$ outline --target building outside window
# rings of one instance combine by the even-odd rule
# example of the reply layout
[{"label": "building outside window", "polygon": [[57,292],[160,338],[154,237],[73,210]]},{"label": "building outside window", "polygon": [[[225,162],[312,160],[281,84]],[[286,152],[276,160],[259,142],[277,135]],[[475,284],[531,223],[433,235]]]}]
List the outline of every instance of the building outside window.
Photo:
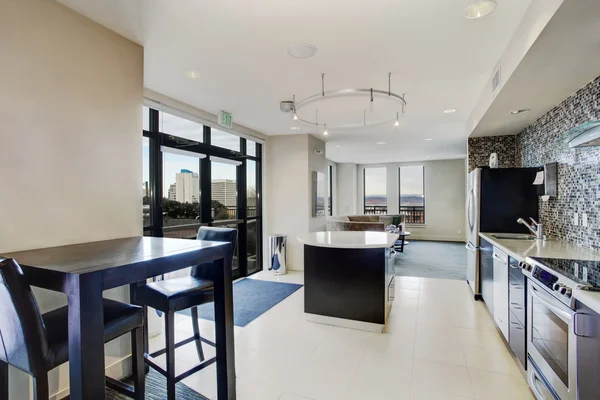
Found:
[{"label": "building outside window", "polygon": [[364,205],[364,214],[387,214],[386,167],[370,167],[368,168],[364,168],[363,173]]},{"label": "building outside window", "polygon": [[406,223],[411,224],[425,224],[425,205],[424,166],[401,166],[399,170],[399,213],[405,216]]}]

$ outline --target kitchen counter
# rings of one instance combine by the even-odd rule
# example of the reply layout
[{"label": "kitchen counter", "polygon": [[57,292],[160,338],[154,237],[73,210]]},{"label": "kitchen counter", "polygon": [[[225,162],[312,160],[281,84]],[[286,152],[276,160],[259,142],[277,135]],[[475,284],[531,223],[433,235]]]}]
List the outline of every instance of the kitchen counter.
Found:
[{"label": "kitchen counter", "polygon": [[[554,240],[539,241],[533,240],[498,239],[493,237],[491,233],[480,233],[480,237],[484,239],[507,254],[511,257],[519,261],[524,261],[526,257],[538,257],[587,260],[600,261],[600,252],[588,249],[566,242]],[[573,292],[573,297],[600,314],[600,292],[593,292],[576,289]]]},{"label": "kitchen counter", "polygon": [[312,246],[334,248],[362,249],[385,248],[391,248],[400,236],[397,234],[392,234],[384,232],[350,231],[332,231],[330,232],[320,232],[304,233],[297,236],[298,241],[304,244]]}]

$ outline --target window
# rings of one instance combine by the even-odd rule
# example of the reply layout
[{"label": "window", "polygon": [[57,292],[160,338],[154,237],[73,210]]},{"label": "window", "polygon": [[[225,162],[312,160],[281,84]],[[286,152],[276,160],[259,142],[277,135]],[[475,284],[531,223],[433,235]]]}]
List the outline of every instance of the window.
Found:
[{"label": "window", "polygon": [[256,156],[256,144],[254,141],[248,140],[247,139],[246,150],[246,154],[252,156]]},{"label": "window", "polygon": [[143,137],[142,145],[143,163],[143,170],[142,193],[142,201],[143,223],[144,227],[151,225],[150,202],[150,176],[149,169],[150,163],[149,156],[150,152],[149,147],[150,139],[146,137]]},{"label": "window", "polygon": [[328,189],[327,187],[328,193],[328,215],[330,216],[334,215],[331,213],[333,212],[332,208],[333,194],[333,166],[329,164],[328,169]]},{"label": "window", "polygon": [[425,224],[425,203],[424,180],[424,166],[406,166],[404,167],[399,167],[399,213],[405,216],[406,223],[411,224]]},{"label": "window", "polygon": [[211,166],[211,212],[213,220],[233,220],[237,219],[237,171],[238,165],[216,161],[212,161]]},{"label": "window", "polygon": [[255,217],[258,215],[257,210],[257,197],[256,174],[256,161],[252,160],[247,160],[247,176],[246,180],[247,188],[246,194],[247,198],[247,217]]},{"label": "window", "polygon": [[159,119],[160,132],[191,140],[198,142],[203,142],[203,125],[199,123],[161,111]]},{"label": "window", "polygon": [[211,145],[227,149],[236,151],[240,152],[240,137],[235,135],[218,130],[214,128],[211,128]]},{"label": "window", "polygon": [[363,171],[364,205],[364,214],[387,214],[386,179],[386,167],[379,167],[377,168],[365,168]]}]

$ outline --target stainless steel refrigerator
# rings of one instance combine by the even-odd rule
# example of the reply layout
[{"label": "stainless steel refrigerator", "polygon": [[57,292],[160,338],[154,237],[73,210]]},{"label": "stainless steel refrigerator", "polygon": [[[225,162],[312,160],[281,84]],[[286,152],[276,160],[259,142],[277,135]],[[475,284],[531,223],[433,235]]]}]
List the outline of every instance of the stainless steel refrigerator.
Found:
[{"label": "stainless steel refrigerator", "polygon": [[541,170],[540,168],[504,168],[500,169],[482,168],[477,168],[469,173],[466,214],[467,228],[467,280],[477,300],[481,297],[481,291],[479,265],[479,232],[508,233],[529,233],[526,227],[516,222],[519,217],[538,219],[538,186],[533,184],[537,172]]}]

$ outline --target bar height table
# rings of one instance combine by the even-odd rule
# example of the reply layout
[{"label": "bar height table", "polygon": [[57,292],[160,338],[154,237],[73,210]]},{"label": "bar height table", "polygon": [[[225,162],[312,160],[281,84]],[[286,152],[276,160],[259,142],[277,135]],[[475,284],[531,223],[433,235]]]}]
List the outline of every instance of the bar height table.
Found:
[{"label": "bar height table", "polygon": [[105,399],[104,329],[102,292],[108,289],[144,281],[149,278],[203,263],[212,261],[214,265],[215,293],[215,316],[217,387],[218,399],[236,400],[232,284],[232,251],[230,243],[139,236],[126,238],[9,253],[0,255],[5,258],[13,258],[20,264],[29,285],[64,293],[68,297],[70,392],[70,398],[76,400]]}]

